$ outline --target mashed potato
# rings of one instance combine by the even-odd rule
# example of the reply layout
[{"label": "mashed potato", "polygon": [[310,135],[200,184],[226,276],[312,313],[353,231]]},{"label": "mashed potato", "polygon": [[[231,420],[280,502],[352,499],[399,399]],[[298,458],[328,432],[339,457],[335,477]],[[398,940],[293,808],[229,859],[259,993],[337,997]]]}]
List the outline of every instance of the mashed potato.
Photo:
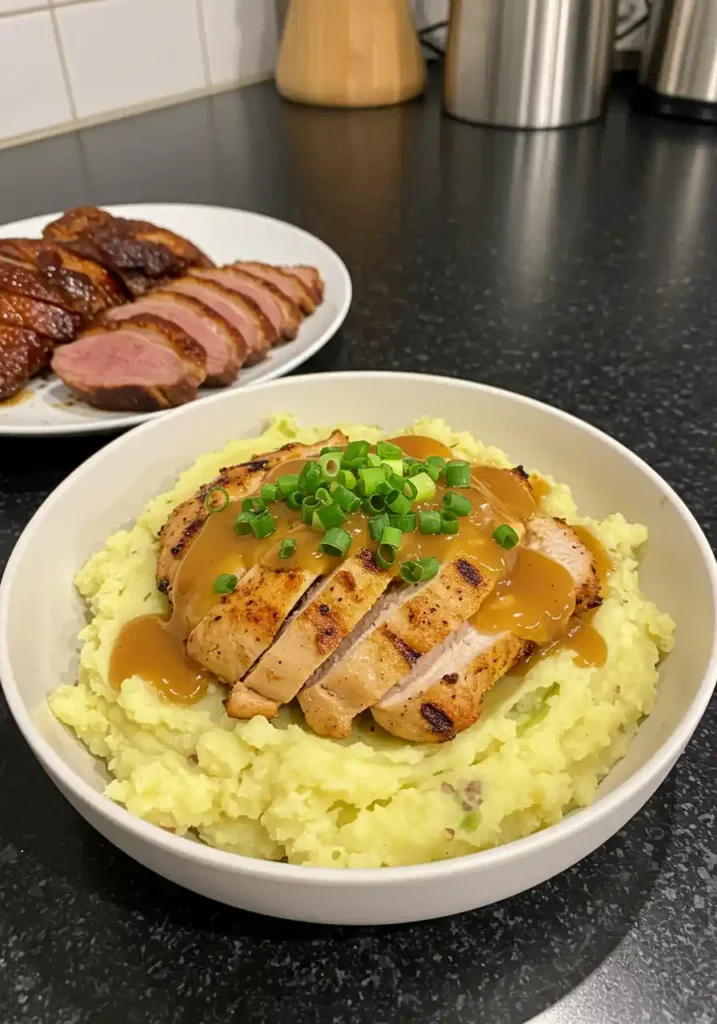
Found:
[{"label": "mashed potato", "polygon": [[[82,645],[78,685],[59,687],[50,697],[51,709],[110,770],[106,794],[136,815],[180,834],[191,833],[211,845],[250,856],[310,865],[365,867],[417,863],[463,855],[513,840],[558,821],[567,811],[592,801],[599,781],[626,750],[641,718],[653,708],[659,655],[671,648],[674,623],[640,594],[636,553],[647,538],[646,527],[627,523],[619,513],[599,522],[579,516],[568,487],[558,483],[541,502],[545,511],[591,528],[609,551],[614,563],[608,595],[593,624],[607,641],[608,659],[602,668],[578,668],[569,649],[539,662],[524,677],[507,676],[487,695],[482,719],[451,742],[441,745],[410,745],[360,720],[350,741],[333,741],[310,733],[295,710],[286,707],[276,720],[232,721],[221,704],[226,691],[218,685],[191,707],[170,703],[139,677],[127,678],[119,692],[108,683],[109,658],[121,625],[140,614],[167,610],[154,582],[158,531],[172,508],[225,467],[293,439],[308,443],[327,435],[328,429],[301,429],[288,417],[277,417],[260,439],[230,442],[223,451],[201,457],[170,492],[151,501],[131,531],[116,532],[80,572],[75,584],[90,608],[90,621],[80,634]],[[510,464],[503,454],[436,420],[423,420],[409,429],[455,446],[461,457],[501,466]],[[363,427],[343,427],[352,438],[379,439],[379,430]]]}]

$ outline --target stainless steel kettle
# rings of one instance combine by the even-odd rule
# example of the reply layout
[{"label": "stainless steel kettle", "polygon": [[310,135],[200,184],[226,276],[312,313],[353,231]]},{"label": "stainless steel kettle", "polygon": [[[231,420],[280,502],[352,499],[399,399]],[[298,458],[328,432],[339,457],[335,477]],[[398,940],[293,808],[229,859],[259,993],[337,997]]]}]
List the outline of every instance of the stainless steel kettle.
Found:
[{"label": "stainless steel kettle", "polygon": [[446,51],[444,101],[446,111],[453,116],[483,124],[517,128],[554,128],[591,121],[600,115],[610,78],[617,0],[452,0]]},{"label": "stainless steel kettle", "polygon": [[641,61],[640,76],[642,88],[638,102],[642,108],[659,114],[717,122],[717,0],[653,0],[646,44]]}]

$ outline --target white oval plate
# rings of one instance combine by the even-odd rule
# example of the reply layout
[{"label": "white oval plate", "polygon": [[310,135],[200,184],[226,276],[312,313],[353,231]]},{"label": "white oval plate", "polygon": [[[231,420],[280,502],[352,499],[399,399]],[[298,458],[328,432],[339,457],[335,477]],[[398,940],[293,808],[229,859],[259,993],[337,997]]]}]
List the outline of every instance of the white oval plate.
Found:
[{"label": "white oval plate", "polygon": [[[103,207],[115,215],[153,222],[187,237],[219,264],[245,259],[278,264],[303,263],[317,267],[325,282],[324,300],[313,315],[304,320],[296,340],[273,349],[262,363],[242,371],[232,389],[240,389],[287,374],[312,356],[332,338],[346,317],[351,302],[352,286],[347,268],[338,255],[322,241],[302,229],[273,218],[241,210],[213,206],[174,204],[132,204]],[[0,435],[76,435],[123,429],[162,415],[165,411],[151,413],[109,412],[95,409],[73,396],[54,374],[33,379],[17,399],[0,404]],[[45,225],[62,214],[54,213],[0,226],[0,238],[20,237],[39,238]],[[212,389],[200,389],[199,397],[217,393]]]}]

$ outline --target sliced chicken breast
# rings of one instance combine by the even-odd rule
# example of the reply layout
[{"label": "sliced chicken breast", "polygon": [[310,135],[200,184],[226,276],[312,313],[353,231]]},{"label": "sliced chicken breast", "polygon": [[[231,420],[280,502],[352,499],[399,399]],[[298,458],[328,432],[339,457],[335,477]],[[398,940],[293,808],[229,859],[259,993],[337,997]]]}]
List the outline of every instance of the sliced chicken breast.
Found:
[{"label": "sliced chicken breast", "polygon": [[391,576],[379,569],[370,550],[364,549],[344,562],[311,594],[311,598],[292,619],[285,629],[232,694],[226,707],[230,716],[242,718],[252,717],[255,691],[278,703],[285,703],[293,699],[304,684],[338,647],[370,610],[389,585]]},{"label": "sliced chicken breast", "polygon": [[223,596],[192,631],[187,641],[187,654],[223,681],[232,684],[238,682],[271,644],[285,620],[305,592],[318,577],[316,572],[297,569],[275,570],[256,564],[242,577],[233,593]]},{"label": "sliced chicken breast", "polygon": [[329,438],[312,445],[290,443],[277,450],[256,456],[249,462],[224,469],[218,477],[204,485],[195,496],[185,501],[175,508],[161,530],[157,570],[157,584],[159,590],[169,595],[174,578],[182,559],[201,529],[209,514],[204,504],[205,497],[212,488],[221,487],[227,490],[232,501],[236,501],[253,493],[260,488],[272,470],[289,461],[316,457],[323,446],[346,445],[349,439],[339,431],[335,431]]},{"label": "sliced chicken breast", "polygon": [[573,529],[563,520],[541,516],[533,519],[528,525],[525,541],[526,547],[552,558],[568,570],[576,584],[576,612],[585,611],[600,604],[600,581],[593,555],[580,540]]},{"label": "sliced chicken breast", "polygon": [[389,593],[377,619],[366,633],[359,624],[356,638],[338,663],[322,673],[300,692],[299,701],[308,723],[319,734],[340,738],[348,736],[355,716],[378,701],[389,690],[408,674],[417,662],[476,612],[494,586],[494,581],[481,574],[474,564],[466,558],[460,557],[444,564],[434,579],[420,586],[403,586],[394,594]]}]

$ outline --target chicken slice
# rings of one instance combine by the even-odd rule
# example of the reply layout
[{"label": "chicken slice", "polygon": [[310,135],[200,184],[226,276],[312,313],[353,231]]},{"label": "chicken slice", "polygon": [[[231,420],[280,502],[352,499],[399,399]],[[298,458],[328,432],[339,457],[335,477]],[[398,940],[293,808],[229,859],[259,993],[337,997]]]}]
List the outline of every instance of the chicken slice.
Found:
[{"label": "chicken slice", "polygon": [[[434,743],[449,740],[476,722],[480,716],[483,695],[516,664],[535,650],[536,645],[509,632],[482,633],[466,622],[441,645],[420,661],[405,679],[386,694],[371,710],[377,723],[394,735],[407,740]],[[585,611],[600,604],[599,581],[593,557],[567,523],[547,517],[537,517],[528,524],[525,541],[527,547],[552,557],[566,568],[575,582],[576,611]]]},{"label": "chicken slice", "polygon": [[171,597],[171,588],[182,559],[201,530],[209,514],[204,504],[205,497],[211,489],[218,487],[225,488],[233,502],[253,493],[261,487],[270,472],[288,461],[317,457],[322,447],[335,445],[339,446],[348,444],[347,436],[336,430],[328,439],[311,445],[292,442],[275,451],[257,455],[246,463],[222,469],[218,477],[204,485],[196,495],[177,506],[161,529],[157,568],[157,585],[159,590]]},{"label": "chicken slice", "polygon": [[470,559],[459,557],[444,564],[435,578],[420,586],[404,586],[386,595],[374,622],[366,629],[359,626],[356,637],[349,645],[343,657],[307,685],[299,695],[299,702],[309,725],[319,734],[339,738],[349,736],[354,716],[375,703],[409,672],[422,655],[426,654],[475,613],[494,586],[494,580],[482,574]]},{"label": "chicken slice", "polygon": [[223,681],[232,684],[238,682],[271,644],[288,615],[319,574],[311,571],[298,569],[277,570],[269,569],[260,563],[253,566],[241,579],[233,592],[222,597],[191,632],[187,641],[187,654]]},{"label": "chicken slice", "polygon": [[240,684],[235,687],[227,704],[227,711],[230,716],[240,718],[252,717],[257,692],[279,704],[292,700],[307,680],[333,653],[385,591],[391,581],[390,575],[379,569],[370,550],[364,549],[345,561],[311,594],[310,598],[293,617],[276,641],[263,656]]}]

